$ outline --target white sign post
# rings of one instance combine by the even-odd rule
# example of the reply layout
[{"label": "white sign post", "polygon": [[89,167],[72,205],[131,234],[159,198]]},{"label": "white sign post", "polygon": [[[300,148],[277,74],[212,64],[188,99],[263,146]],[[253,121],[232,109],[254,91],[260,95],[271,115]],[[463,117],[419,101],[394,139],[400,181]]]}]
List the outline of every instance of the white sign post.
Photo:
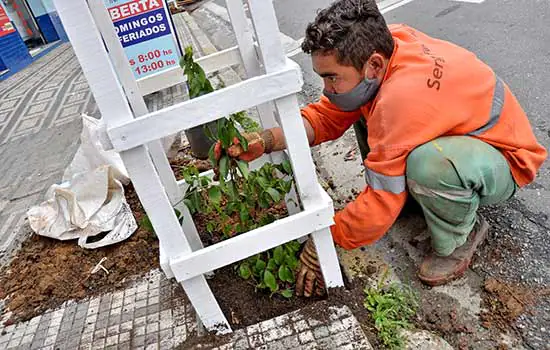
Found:
[{"label": "white sign post", "polygon": [[181,55],[169,17],[170,13],[163,0],[103,0],[113,23],[121,44],[124,49],[130,65],[136,79],[140,79],[165,70],[178,66],[178,60]]},{"label": "white sign post", "polygon": [[[303,84],[300,67],[284,56],[272,2],[264,0],[247,0],[254,29],[247,26],[242,0],[226,0],[233,27],[238,37],[238,46],[203,58],[199,62],[211,72],[239,64],[244,64],[249,79],[215,92],[147,114],[142,102],[136,94],[141,87],[134,81],[128,82],[131,66],[120,66],[126,61],[110,57],[119,41],[114,30],[99,30],[108,20],[108,15],[95,10],[91,12],[88,5],[101,0],[53,0],[107,126],[107,135],[116,151],[120,153],[138,195],[159,239],[161,248],[161,265],[167,276],[174,276],[181,285],[201,320],[207,329],[221,333],[231,332],[231,328],[207,283],[204,274],[288,242],[311,234],[316,246],[323,274],[327,287],[343,286],[343,281],[329,227],[333,224],[334,211],[331,199],[318,183],[296,96]],[[286,138],[287,151],[273,154],[271,160],[290,159],[301,207],[293,210],[293,201],[287,201],[290,215],[273,223],[207,247],[203,248],[190,214],[183,206],[184,223],[179,223],[172,206],[187,188],[184,181],[176,182],[173,176],[162,176],[171,169],[163,152],[149,152],[156,141],[179,130],[185,130],[258,105],[262,126],[281,125]],[[182,73],[172,69],[156,74],[156,78],[178,83],[171,75]]]}]

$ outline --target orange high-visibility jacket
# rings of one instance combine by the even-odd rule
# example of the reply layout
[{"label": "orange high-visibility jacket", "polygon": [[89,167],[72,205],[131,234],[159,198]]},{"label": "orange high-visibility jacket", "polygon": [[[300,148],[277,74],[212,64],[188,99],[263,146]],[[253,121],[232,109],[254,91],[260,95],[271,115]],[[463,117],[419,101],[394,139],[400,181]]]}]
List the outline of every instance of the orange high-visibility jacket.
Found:
[{"label": "orange high-visibility jacket", "polygon": [[458,135],[469,135],[480,139],[500,150],[509,163],[513,177],[520,187],[531,182],[547,155],[546,150],[537,142],[526,115],[506,84],[485,64],[472,53],[451,43],[432,38],[410,27],[403,25],[389,25],[395,43],[395,47],[377,97],[356,112],[342,112],[323,95],[319,101],[304,108],[302,114],[311,124],[315,132],[314,145],[338,138],[363,115],[367,122],[370,152],[365,161],[367,186],[354,202],[350,203],[334,217],[336,225],[331,228],[335,242],[344,248],[350,249],[369,244],[379,239],[394,223],[405,202],[407,194],[405,174],[407,157],[414,148],[441,136]]}]

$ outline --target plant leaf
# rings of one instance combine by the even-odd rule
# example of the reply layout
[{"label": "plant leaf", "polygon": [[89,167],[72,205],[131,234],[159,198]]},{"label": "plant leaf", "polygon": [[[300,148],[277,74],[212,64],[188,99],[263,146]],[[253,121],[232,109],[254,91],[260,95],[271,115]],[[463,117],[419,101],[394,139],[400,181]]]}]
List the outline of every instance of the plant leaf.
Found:
[{"label": "plant leaf", "polygon": [[284,170],[284,171],[287,175],[291,175],[292,173],[292,168],[291,164],[289,160],[284,160],[281,164]]},{"label": "plant leaf", "polygon": [[191,186],[195,183],[196,179],[196,177],[199,173],[197,168],[194,166],[189,166],[185,168],[184,168],[182,172],[185,182]]},{"label": "plant leaf", "polygon": [[202,187],[205,187],[209,185],[211,181],[211,179],[207,176],[201,176],[200,179],[200,183]]},{"label": "plant leaf", "polygon": [[283,265],[280,266],[278,273],[279,279],[286,282],[293,283],[295,280],[294,274],[293,273],[288,266],[283,264]]},{"label": "plant leaf", "polygon": [[277,269],[278,264],[276,262],[273,258],[270,258],[267,264],[267,269],[273,272],[275,272]]},{"label": "plant leaf", "polygon": [[263,280],[266,286],[273,292],[277,291],[278,287],[275,276],[268,270],[265,270],[264,272],[264,276]]},{"label": "plant leaf", "polygon": [[197,211],[200,211],[201,207],[201,197],[198,192],[199,191],[194,191],[191,195],[191,199],[193,202],[194,209],[195,207]]},{"label": "plant leaf", "polygon": [[154,233],[154,229],[147,215],[144,215],[140,221],[140,227],[141,227],[148,231],[152,233]]},{"label": "plant leaf", "polygon": [[207,225],[207,231],[210,233],[212,233],[214,229],[214,224],[212,222],[208,222]]},{"label": "plant leaf", "polygon": [[220,160],[219,168],[220,172],[220,177],[224,179],[224,181],[227,177],[229,170],[229,157],[226,155],[224,155]]},{"label": "plant leaf", "polygon": [[239,271],[239,273],[240,277],[246,280],[250,278],[252,274],[249,264],[245,262],[245,263],[240,264]]},{"label": "plant leaf", "polygon": [[296,250],[296,252],[300,250],[301,246],[301,245],[298,241],[294,240],[296,241],[292,241],[288,243],[293,249],[295,252]]},{"label": "plant leaf", "polygon": [[266,208],[270,207],[268,199],[267,201],[265,197],[266,196],[259,196],[258,200],[259,200],[260,207],[265,209]]},{"label": "plant leaf", "polygon": [[221,140],[223,148],[225,149],[229,148],[232,144],[232,141],[229,134],[227,124],[228,124],[228,120],[226,118],[222,118],[218,120],[217,129],[218,127],[218,139]]},{"label": "plant leaf", "polygon": [[230,215],[238,210],[238,205],[239,203],[234,202],[230,202],[226,207],[226,212],[229,216]]},{"label": "plant leaf", "polygon": [[260,258],[259,257],[256,261],[255,268],[254,266],[255,272],[259,275],[261,275],[266,268],[266,264],[265,261]]},{"label": "plant leaf", "polygon": [[195,213],[196,212],[196,208],[194,207],[193,202],[191,199],[187,198],[183,201],[188,208],[191,214]]},{"label": "plant leaf", "polygon": [[284,259],[284,253],[283,246],[279,246],[275,248],[273,252],[274,258],[278,265],[280,265],[283,263]]},{"label": "plant leaf", "polygon": [[249,179],[249,167],[247,162],[241,160],[237,160],[236,162],[240,172],[241,172],[242,176],[247,180]]},{"label": "plant leaf", "polygon": [[291,191],[293,182],[292,180],[287,180],[289,181],[283,181],[282,184],[283,184],[282,186],[284,190],[284,193],[289,193]]},{"label": "plant leaf", "polygon": [[217,162],[214,151],[216,144],[217,143],[213,143],[209,150],[209,154],[208,154],[210,162],[211,162],[212,166],[217,166]]},{"label": "plant leaf", "polygon": [[249,218],[249,213],[246,204],[242,203],[240,203],[239,217],[242,223],[246,223]]},{"label": "plant leaf", "polygon": [[284,263],[292,270],[296,270],[299,264],[299,261],[297,257],[293,255],[286,255]]},{"label": "plant leaf", "polygon": [[205,134],[209,139],[213,141],[217,141],[217,140],[214,136],[211,129],[210,128],[208,124],[206,124],[203,126],[203,130]]},{"label": "plant leaf", "polygon": [[230,181],[228,185],[229,189],[229,195],[232,201],[239,201],[239,194],[238,190],[237,185],[234,181]]},{"label": "plant leaf", "polygon": [[261,188],[264,189],[269,186],[269,182],[266,178],[262,176],[258,176],[256,179],[256,181]]},{"label": "plant leaf", "polygon": [[180,224],[180,226],[183,222],[183,216],[179,210],[174,208],[174,211],[178,220]]},{"label": "plant leaf", "polygon": [[235,130],[235,135],[239,141],[242,147],[245,152],[248,151],[248,141],[243,136],[237,129],[233,127]]},{"label": "plant leaf", "polygon": [[256,263],[259,258],[258,255],[252,255],[254,256],[250,256],[247,260],[250,264],[255,266]]},{"label": "plant leaf", "polygon": [[278,203],[281,199],[280,193],[277,190],[273,188],[267,188],[266,191],[271,197],[275,203]]},{"label": "plant leaf", "polygon": [[286,289],[280,293],[283,297],[288,299],[292,298],[293,294],[293,293],[292,289]]},{"label": "plant leaf", "polygon": [[208,192],[209,200],[213,202],[214,203],[218,204],[221,202],[222,196],[220,188],[217,186],[211,186],[208,190]]},{"label": "plant leaf", "polygon": [[260,132],[261,130],[259,124],[249,117],[245,111],[240,111],[242,112],[238,112],[231,115],[234,120],[248,133],[253,132]]}]

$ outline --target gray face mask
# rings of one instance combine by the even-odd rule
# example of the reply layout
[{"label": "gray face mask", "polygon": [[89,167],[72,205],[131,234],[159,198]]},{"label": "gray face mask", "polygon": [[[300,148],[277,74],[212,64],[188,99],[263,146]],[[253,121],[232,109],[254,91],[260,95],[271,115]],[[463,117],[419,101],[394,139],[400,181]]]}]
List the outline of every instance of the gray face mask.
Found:
[{"label": "gray face mask", "polygon": [[368,79],[366,78],[349,92],[340,94],[323,91],[324,95],[335,105],[343,111],[353,111],[358,109],[373,99],[376,95],[380,86],[378,79]]}]

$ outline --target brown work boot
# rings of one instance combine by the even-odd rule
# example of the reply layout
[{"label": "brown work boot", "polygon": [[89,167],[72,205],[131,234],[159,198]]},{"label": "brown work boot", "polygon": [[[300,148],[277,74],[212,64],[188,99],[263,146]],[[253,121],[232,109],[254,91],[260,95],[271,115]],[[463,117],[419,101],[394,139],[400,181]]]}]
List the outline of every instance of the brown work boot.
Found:
[{"label": "brown work boot", "polygon": [[482,216],[478,215],[476,223],[465,244],[459,247],[450,255],[445,257],[437,255],[433,252],[422,260],[418,274],[419,279],[424,283],[431,286],[436,286],[445,284],[457,278],[461,277],[469,266],[474,253],[479,245],[484,241],[488,234],[489,224]]}]

